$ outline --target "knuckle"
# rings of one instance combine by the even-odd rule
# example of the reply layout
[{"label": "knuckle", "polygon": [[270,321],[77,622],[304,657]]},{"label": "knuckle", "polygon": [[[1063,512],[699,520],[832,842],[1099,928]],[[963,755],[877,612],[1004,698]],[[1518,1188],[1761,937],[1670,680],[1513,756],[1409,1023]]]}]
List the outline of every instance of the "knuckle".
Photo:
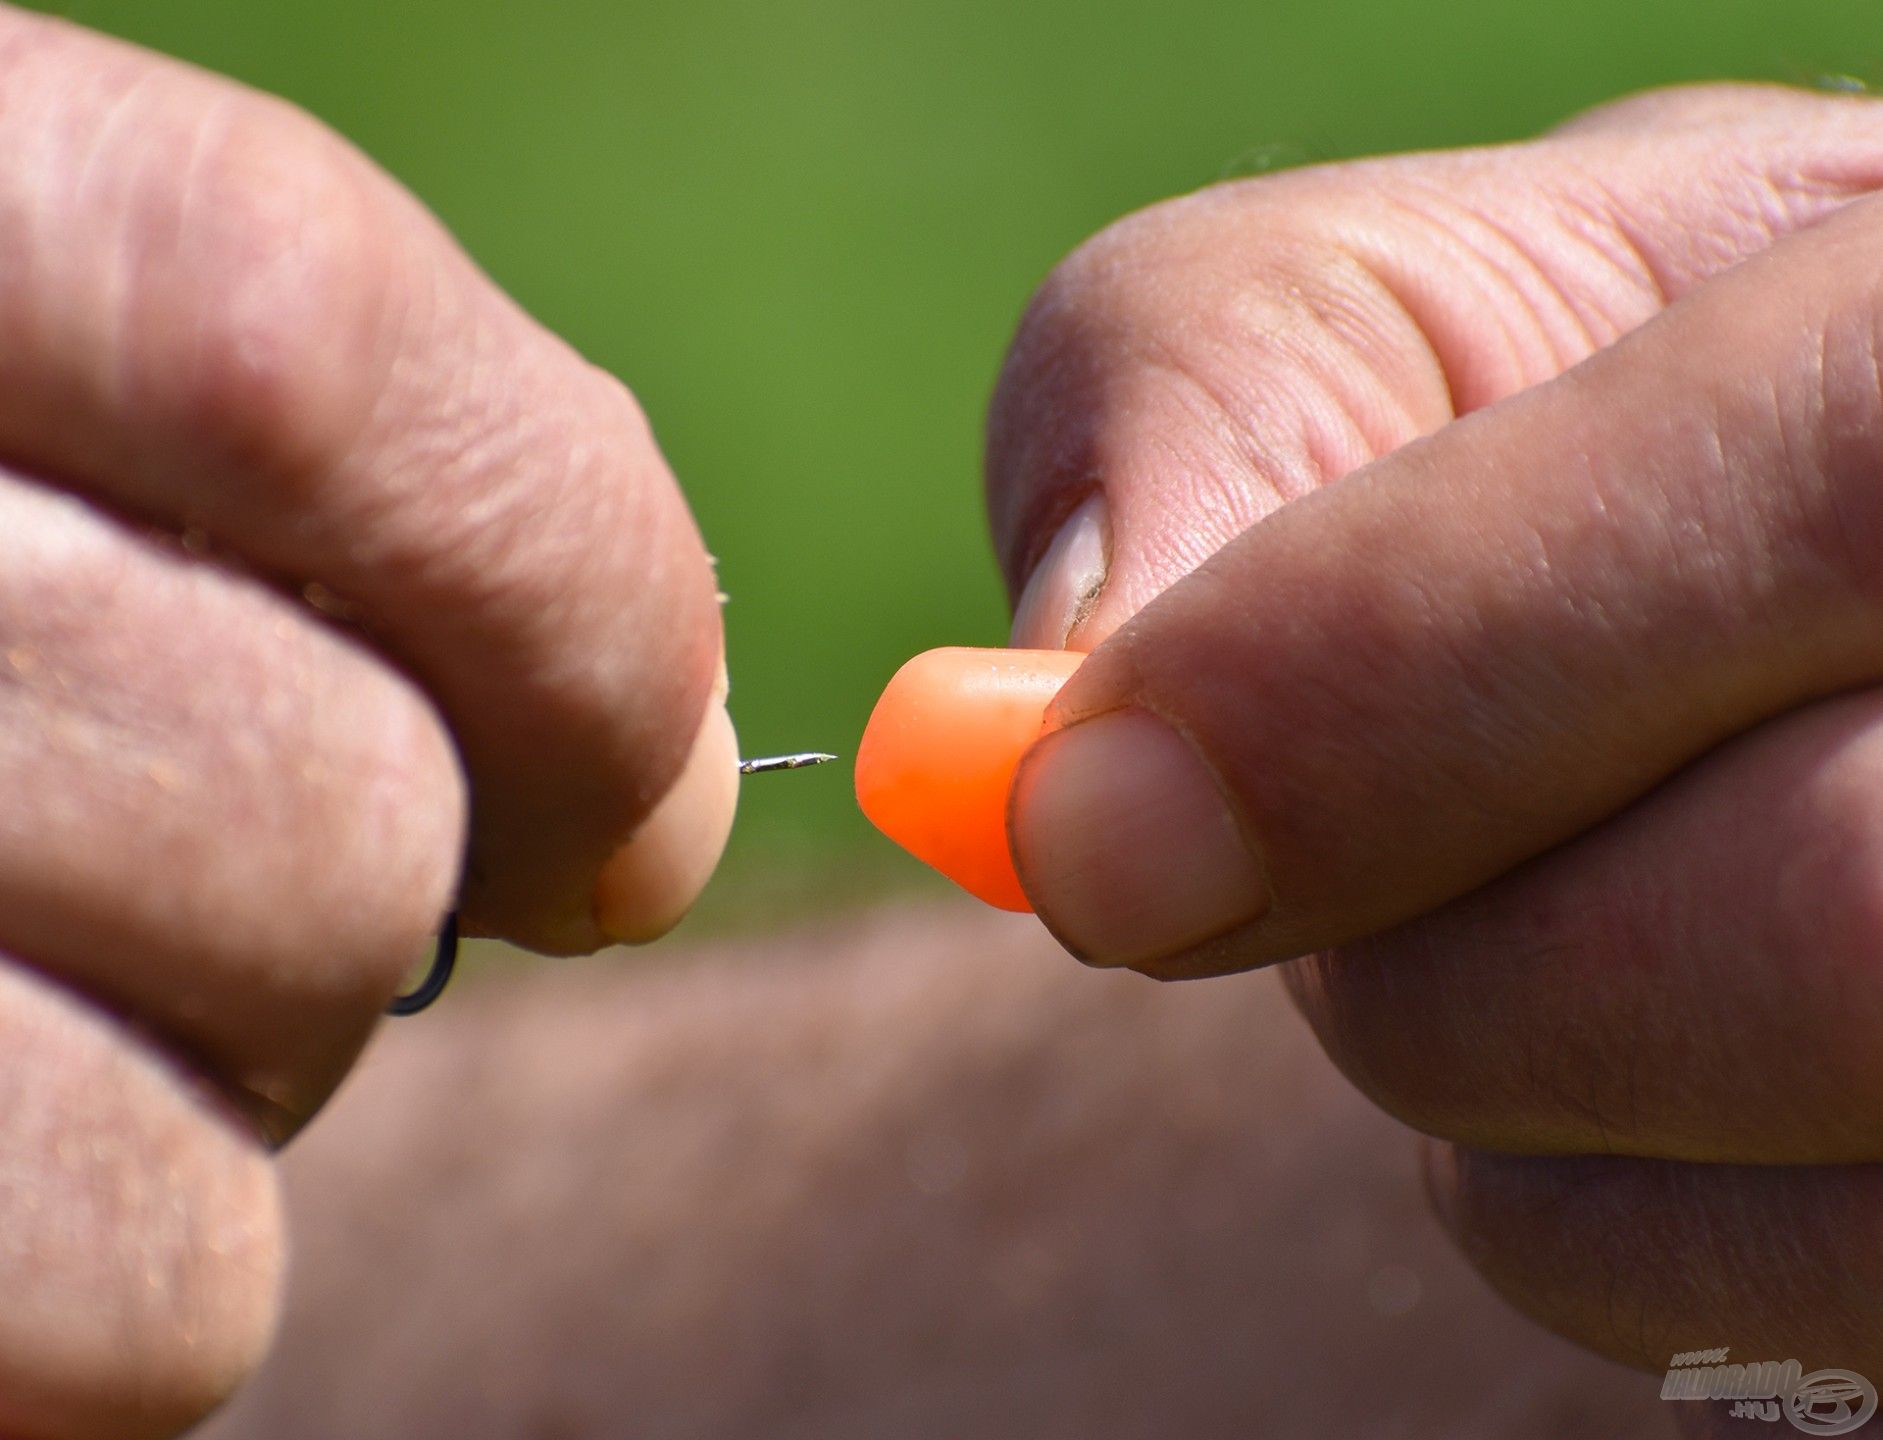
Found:
[{"label": "knuckle", "polygon": [[[142,1338],[136,1346],[116,1346],[105,1364],[116,1368],[115,1383],[93,1386],[93,1399],[119,1394],[153,1437],[174,1434],[178,1426],[194,1425],[226,1402],[263,1363],[275,1334],[283,1276],[285,1241],[274,1176],[258,1156],[239,1161],[229,1156],[217,1173],[195,1176],[190,1191],[174,1195],[173,1206],[186,1210],[188,1220],[166,1233],[151,1215],[123,1217],[149,1235],[143,1274],[125,1277],[127,1293],[146,1292],[135,1312],[127,1304],[126,1329]],[[190,1331],[175,1325],[179,1313],[196,1319]],[[167,1273],[164,1284],[151,1286],[151,1273]]]},{"label": "knuckle", "polygon": [[1652,88],[1609,100],[1571,115],[1547,132],[1555,135],[1599,131],[1692,129],[1773,117],[1785,110],[1800,108],[1825,108],[1839,103],[1837,99],[1774,83],[1715,81]]},{"label": "knuckle", "polygon": [[[1797,808],[1786,820],[1793,833],[1775,874],[1776,926],[1788,946],[1807,949],[1821,958],[1812,973],[1848,1001],[1877,989],[1870,975],[1883,944],[1883,786],[1883,720],[1874,699],[1862,696],[1804,720],[1819,727],[1830,748],[1791,798]],[[1846,1008],[1835,1004],[1832,1015]]]},{"label": "knuckle", "polygon": [[1443,357],[1381,255],[1427,265],[1440,250],[1434,221],[1419,209],[1473,163],[1423,155],[1323,166],[1216,185],[1127,216],[1083,243],[1048,276],[1023,316],[989,410],[987,461],[990,503],[1010,573],[1020,572],[1056,521],[1097,481],[1169,499],[1182,515],[1210,517],[1213,528],[1182,559],[1191,565],[1284,500],[1304,494],[1451,418]]},{"label": "knuckle", "polygon": [[21,354],[50,354],[60,380],[103,410],[294,479],[366,422],[390,367],[397,284],[410,231],[392,186],[331,130],[286,102],[60,23],[0,14],[0,78],[9,97],[0,134],[0,327],[54,344],[21,347]]},{"label": "knuckle", "polygon": [[206,1110],[188,1081],[101,1013],[20,965],[0,961],[0,1094],[20,1121],[1,1134],[0,1224],[9,1237],[0,1264],[0,1422],[11,1433],[156,1437],[176,1434],[214,1408],[258,1365],[273,1333],[282,1278],[282,1219],[274,1171],[250,1141]]},{"label": "knuckle", "polygon": [[121,319],[132,400],[149,408],[157,419],[237,463],[261,466],[278,478],[310,475],[365,424],[389,363],[387,317],[398,262],[397,227],[367,165],[336,136],[291,106],[263,96],[228,89],[207,102],[192,96],[168,145],[151,149],[135,181],[124,233],[137,253]]},{"label": "knuckle", "polygon": [[1113,505],[1171,500],[1187,514],[1220,517],[1220,530],[1186,549],[1185,568],[1271,507],[1276,496],[1311,489],[1324,468],[1344,469],[1349,461],[1322,452],[1314,416],[1328,414],[1327,316],[1349,312],[1353,269],[1319,239],[1303,235],[1280,204],[1271,220],[1263,212],[1280,182],[1258,181],[1184,197],[1125,218],[1080,245],[1044,282],[1022,318],[990,404],[986,453],[990,503],[1009,576],[1023,575],[1058,522],[1097,482],[1109,488]]},{"label": "knuckle", "polygon": [[1024,314],[1011,353],[1012,366],[1023,376],[1036,370],[1050,376],[1054,362],[1091,351],[1091,358],[1134,358],[1179,334],[1205,326],[1249,279],[1227,241],[1273,218],[1263,213],[1260,198],[1275,194],[1281,181],[1265,179],[1220,186],[1156,204],[1115,221],[1080,244],[1056,266],[1037,291]]},{"label": "knuckle", "polygon": [[[1772,435],[1776,461],[1785,480],[1778,518],[1780,538],[1795,546],[1809,574],[1825,577],[1839,592],[1883,604],[1883,567],[1876,562],[1883,539],[1883,492],[1874,481],[1883,459],[1883,285],[1868,285],[1856,303],[1837,303],[1813,323],[1795,361],[1758,401],[1766,407],[1751,422]],[[1851,237],[1869,265],[1883,257],[1883,211],[1869,202],[1852,215]]]}]

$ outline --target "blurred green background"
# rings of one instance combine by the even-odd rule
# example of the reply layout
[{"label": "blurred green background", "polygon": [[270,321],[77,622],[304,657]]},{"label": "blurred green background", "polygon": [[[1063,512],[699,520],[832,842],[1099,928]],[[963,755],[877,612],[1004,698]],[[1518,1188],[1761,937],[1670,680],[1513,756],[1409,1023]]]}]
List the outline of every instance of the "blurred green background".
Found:
[{"label": "blurred green background", "polygon": [[[893,6],[874,0],[559,0],[326,0],[69,0],[40,7],[216,68],[295,99],[362,145],[434,207],[501,284],[640,394],[722,563],[737,722],[748,754],[819,746],[850,753],[879,686],[907,654],[941,642],[998,643],[1005,605],[985,544],[977,490],[981,413],[1008,334],[1029,292],[1058,256],[1113,217],[1164,196],[1274,164],[1520,136],[1605,97],[1643,86],[1727,75],[1798,81],[1883,70],[1883,13],[1875,0],[1443,0],[1034,0]],[[845,767],[749,781],[727,870],[690,926],[712,929],[926,879],[855,814]]]}]

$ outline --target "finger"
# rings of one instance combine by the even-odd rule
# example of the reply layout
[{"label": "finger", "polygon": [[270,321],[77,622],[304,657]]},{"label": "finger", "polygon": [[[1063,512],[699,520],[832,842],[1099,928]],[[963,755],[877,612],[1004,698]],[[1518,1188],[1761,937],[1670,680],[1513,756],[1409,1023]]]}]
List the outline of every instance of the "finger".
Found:
[{"label": "finger", "polygon": [[65,990],[6,959],[0,961],[0,1297],[0,1434],[43,1440],[151,1440],[178,1434],[218,1403],[259,1363],[275,1324],[284,1251],[275,1174],[248,1127],[207,1098],[209,1089]]},{"label": "finger", "polygon": [[601,872],[595,892],[594,917],[605,934],[628,943],[644,943],[660,937],[676,925],[705,886],[725,846],[736,803],[739,773],[736,734],[724,703],[727,691],[723,669],[683,771],[652,811]]},{"label": "finger", "polygon": [[1876,1225],[1883,1175],[1876,1167],[1718,1167],[1617,1157],[1517,1158],[1436,1145],[1428,1174],[1441,1217],[1474,1264],[1508,1301],[1558,1333],[1621,1362],[1664,1373],[1677,1353],[1726,1347],[1731,1360],[1748,1364],[1797,1359],[1804,1374],[1835,1366],[1873,1378],[1883,1371],[1883,1339],[1875,1322],[1875,1300],[1883,1281],[1883,1251]]},{"label": "finger", "polygon": [[1875,375],[1883,211],[1865,201],[1749,260],[1572,372],[1471,417],[1269,517],[1148,608],[1084,664],[1054,704],[1055,734],[1021,766],[1015,791],[1014,852],[1029,895],[1057,933],[1090,955],[1176,974],[1222,970],[1319,950],[1393,925],[1467,891],[1614,813],[1710,746],[1784,709],[1878,679],[1875,477],[1883,435]]},{"label": "finger", "polygon": [[1705,86],[1635,96],[1527,144],[1342,164],[1216,187],[1129,218],[1085,245],[1049,279],[1021,326],[990,411],[987,477],[996,548],[1016,602],[1014,645],[1091,649],[1152,598],[1262,516],[1454,417],[1557,375],[1723,270],[1876,188],[1883,179],[1883,105],[1763,86]]},{"label": "finger", "polygon": [[1417,1129],[1479,1148],[1526,1153],[1614,1152],[1707,1162],[1815,1164],[1883,1160],[1883,1063],[1874,1041],[1883,1017],[1883,979],[1875,964],[1883,935],[1883,695],[1870,692],[1801,709],[1733,742],[1592,833],[1406,926],[1286,968],[1287,980],[1329,1054],[1368,1096]]},{"label": "finger", "polygon": [[[692,520],[631,397],[516,310],[409,197],[337,139],[288,107],[189,69],[49,20],[0,9],[0,59],[8,102],[0,117],[0,254],[0,452],[174,525],[194,527],[271,574],[319,586],[318,595],[418,676],[451,722],[476,796],[463,911],[467,923],[549,949],[591,948],[604,938],[593,915],[596,878],[683,771],[720,664],[720,627],[711,572]],[[689,831],[716,854],[731,814]]]},{"label": "finger", "polygon": [[335,1086],[449,905],[463,836],[463,781],[441,719],[407,679],[273,590],[138,535],[77,500],[0,474],[0,527],[9,551],[0,572],[0,870],[0,946],[161,1034],[235,1090],[277,1142],[291,1134]]}]

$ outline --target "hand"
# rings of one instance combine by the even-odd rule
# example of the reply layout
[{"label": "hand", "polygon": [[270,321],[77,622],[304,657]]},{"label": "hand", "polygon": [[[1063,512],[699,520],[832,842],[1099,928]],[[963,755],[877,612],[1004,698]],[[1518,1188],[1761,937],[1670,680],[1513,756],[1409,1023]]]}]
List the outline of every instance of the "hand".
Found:
[{"label": "hand", "polygon": [[693,523],[630,395],[532,323],[487,281],[413,200],[333,136],[281,103],[60,23],[0,8],[0,772],[0,1434],[28,1440],[174,1434],[227,1391],[265,1346],[276,1303],[283,1240],[269,1152],[328,1096],[457,894],[467,928],[562,952],[658,934],[690,904],[723,846],[736,786],[713,577]]},{"label": "hand", "polygon": [[1883,890],[1883,561],[1883,200],[1883,112],[1874,104],[1755,87],[1653,93],[1598,112],[1529,145],[1343,165],[1217,188],[1128,219],[1075,254],[1048,283],[1023,325],[992,410],[989,476],[996,544],[1020,602],[1016,643],[1095,645],[1018,776],[1011,829],[1021,877],[1044,921],[1084,958],[1168,977],[1218,974],[1300,955],[1290,982],[1329,1051],[1364,1091],[1440,1144],[1431,1174],[1443,1211],[1480,1268],[1521,1307],[1596,1350],[1654,1368],[1687,1347],[1853,1368],[1883,1381],[1883,1246],[1874,1227],[1883,1161]]}]

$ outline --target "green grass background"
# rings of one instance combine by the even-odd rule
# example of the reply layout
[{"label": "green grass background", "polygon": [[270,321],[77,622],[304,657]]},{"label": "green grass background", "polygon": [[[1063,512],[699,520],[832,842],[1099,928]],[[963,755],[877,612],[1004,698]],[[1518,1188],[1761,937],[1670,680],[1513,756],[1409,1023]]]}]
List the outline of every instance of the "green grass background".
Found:
[{"label": "green grass background", "polygon": [[[289,95],[357,141],[433,206],[502,285],[641,395],[722,563],[737,721],[748,754],[817,746],[851,752],[876,691],[903,657],[938,642],[995,643],[1005,634],[1004,602],[986,548],[977,492],[981,412],[1007,336],[1028,293],[1060,254],[1113,217],[1158,198],[1275,163],[1516,137],[1606,97],[1642,86],[1726,75],[1784,80],[1883,73],[1883,9],[1873,0],[1272,0],[964,0],[918,6],[867,0],[548,0],[324,0],[71,0],[43,7]],[[856,815],[844,769],[749,781],[729,865],[693,925],[725,925],[920,877]]]}]

